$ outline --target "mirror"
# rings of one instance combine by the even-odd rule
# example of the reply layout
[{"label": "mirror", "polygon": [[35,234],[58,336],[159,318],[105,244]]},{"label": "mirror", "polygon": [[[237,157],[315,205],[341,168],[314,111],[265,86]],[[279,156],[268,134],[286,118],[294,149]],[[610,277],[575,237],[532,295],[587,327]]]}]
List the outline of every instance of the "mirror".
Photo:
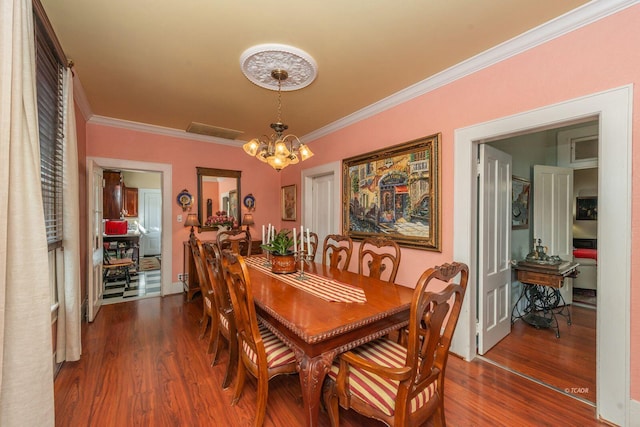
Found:
[{"label": "mirror", "polygon": [[[198,219],[201,225],[199,228],[199,232],[218,230],[220,221],[226,222],[231,220],[239,226],[241,225],[240,192],[240,183],[241,171],[197,167],[198,215]],[[220,217],[215,214],[220,211],[226,211],[229,218]]]}]

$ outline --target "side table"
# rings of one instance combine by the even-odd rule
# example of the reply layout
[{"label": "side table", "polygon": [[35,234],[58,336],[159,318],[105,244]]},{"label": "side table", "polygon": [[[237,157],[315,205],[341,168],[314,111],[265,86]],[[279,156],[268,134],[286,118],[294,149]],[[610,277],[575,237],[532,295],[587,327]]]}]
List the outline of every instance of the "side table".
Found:
[{"label": "side table", "polygon": [[[559,326],[557,318],[558,315],[565,317],[568,325],[571,325],[571,312],[560,292],[566,277],[576,277],[579,264],[574,262],[565,262],[557,265],[539,264],[527,262],[520,262],[515,267],[517,278],[523,284],[520,296],[512,311],[512,323],[520,318],[528,324],[537,328],[549,328],[555,330],[556,337],[560,338]],[[524,300],[524,306],[521,310],[519,307]]]}]

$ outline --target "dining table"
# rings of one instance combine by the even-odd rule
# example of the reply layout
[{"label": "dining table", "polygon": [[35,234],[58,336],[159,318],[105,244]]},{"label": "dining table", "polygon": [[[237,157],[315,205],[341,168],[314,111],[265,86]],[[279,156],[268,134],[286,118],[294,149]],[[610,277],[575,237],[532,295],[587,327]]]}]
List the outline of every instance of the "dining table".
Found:
[{"label": "dining table", "polygon": [[304,273],[277,274],[271,271],[264,256],[252,256],[246,258],[257,313],[264,325],[293,350],[297,362],[307,426],[317,426],[323,381],[337,355],[408,325],[413,289],[402,285],[390,283],[374,278],[312,262],[304,264]]}]

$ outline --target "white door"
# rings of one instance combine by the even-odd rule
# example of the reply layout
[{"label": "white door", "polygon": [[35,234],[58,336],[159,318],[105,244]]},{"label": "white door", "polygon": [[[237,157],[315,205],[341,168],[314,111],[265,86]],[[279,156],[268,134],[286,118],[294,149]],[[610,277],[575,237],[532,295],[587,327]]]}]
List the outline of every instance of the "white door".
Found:
[{"label": "white door", "polygon": [[139,207],[141,210],[141,224],[146,231],[141,237],[141,256],[160,255],[161,251],[162,215],[162,199],[160,190],[148,189],[141,189],[139,192]]},{"label": "white door", "polygon": [[[533,236],[534,240],[540,239],[543,246],[547,246],[547,255],[557,255],[564,260],[573,260],[573,169],[552,166],[534,165],[533,192]],[[565,279],[564,284],[560,291],[567,305],[572,303],[572,279]]]},{"label": "white door", "polygon": [[339,195],[333,195],[334,180],[335,178],[333,174],[314,177],[311,185],[312,191],[312,221],[310,226],[318,235],[319,242],[318,243],[319,247],[316,253],[316,260],[322,260],[322,245],[326,236],[335,232],[339,227],[339,218],[335,218],[333,214],[334,210],[334,203],[338,203]]},{"label": "white door", "polygon": [[511,274],[511,193],[512,159],[510,155],[485,144],[480,144],[479,175],[479,221],[478,240],[479,244],[478,263],[478,321],[480,326],[478,330],[478,353],[483,354],[511,332],[511,306],[510,302]]},{"label": "white door", "polygon": [[95,318],[102,304],[103,288],[102,267],[103,259],[103,170],[94,161],[89,160],[87,164],[87,187],[91,189],[88,193],[88,246],[90,255],[87,261],[88,281],[87,285],[89,302],[88,307],[88,321],[92,322]]},{"label": "white door", "polygon": [[339,233],[341,228],[340,222],[341,218],[341,196],[340,183],[341,161],[329,163],[303,170],[301,179],[303,188],[301,196],[302,202],[303,225],[318,233],[319,245],[315,258],[318,262],[322,257],[322,246],[326,235]]}]

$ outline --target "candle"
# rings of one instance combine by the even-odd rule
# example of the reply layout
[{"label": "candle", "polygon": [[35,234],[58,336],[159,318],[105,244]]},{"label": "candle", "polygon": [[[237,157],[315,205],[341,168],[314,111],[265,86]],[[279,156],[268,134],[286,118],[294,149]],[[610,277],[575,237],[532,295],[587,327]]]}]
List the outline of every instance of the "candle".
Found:
[{"label": "candle", "polygon": [[263,223],[262,228],[262,244],[263,244],[267,243],[265,241],[265,226]]},{"label": "candle", "polygon": [[269,244],[270,240],[271,226],[270,222],[268,225],[267,231],[266,244]]},{"label": "candle", "polygon": [[296,233],[296,229],[294,226],[293,231],[293,236],[294,252],[297,252],[297,240]]},{"label": "candle", "polygon": [[301,243],[301,247],[300,248],[301,252],[304,252],[304,230],[303,225],[301,225],[300,232]]},{"label": "candle", "polygon": [[307,232],[307,236],[308,254],[309,255],[312,253],[311,248],[310,233],[308,227],[306,231]]}]

